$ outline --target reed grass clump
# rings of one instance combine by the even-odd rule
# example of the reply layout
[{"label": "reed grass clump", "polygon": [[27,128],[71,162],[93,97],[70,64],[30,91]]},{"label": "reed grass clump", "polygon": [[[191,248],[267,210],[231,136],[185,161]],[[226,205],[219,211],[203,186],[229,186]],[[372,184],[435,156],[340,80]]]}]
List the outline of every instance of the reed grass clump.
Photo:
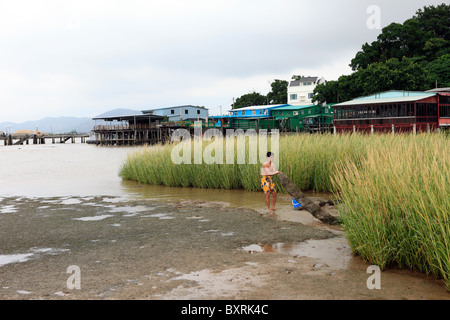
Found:
[{"label": "reed grass clump", "polygon": [[[257,157],[256,163],[250,158],[253,154],[250,144],[260,144],[258,139],[250,141],[248,136],[245,141],[245,160],[243,165],[237,161],[238,145],[236,141],[225,137],[220,143],[223,147],[223,155],[222,164],[213,163],[209,165],[203,161],[199,164],[194,164],[194,144],[192,140],[181,142],[191,144],[190,148],[191,152],[190,163],[174,164],[171,158],[172,152],[177,143],[145,147],[130,155],[122,166],[119,174],[123,179],[158,185],[208,188],[241,189],[249,191],[260,191],[260,169],[265,157]],[[367,146],[373,143],[373,138],[361,139],[354,135],[335,136],[330,134],[322,135],[310,135],[303,134],[281,136],[278,141],[279,147],[279,170],[286,173],[301,190],[332,191],[332,186],[330,178],[336,162],[347,158],[359,164],[366,151]],[[226,145],[232,143],[234,150],[234,162],[226,161]],[[201,149],[203,153],[213,141],[202,141]],[[271,139],[267,139],[267,150],[271,150]],[[282,186],[276,182],[278,188],[282,191]]]},{"label": "reed grass clump", "polygon": [[444,280],[446,287],[450,289],[450,140],[443,135],[426,134],[417,136],[400,135],[393,137],[384,137],[385,141],[374,148],[370,148],[359,167],[352,161],[346,161],[336,164],[336,173],[331,177],[337,196],[342,202],[339,211],[346,235],[354,253],[359,254],[366,260],[383,268],[395,263],[402,267],[418,270]]}]

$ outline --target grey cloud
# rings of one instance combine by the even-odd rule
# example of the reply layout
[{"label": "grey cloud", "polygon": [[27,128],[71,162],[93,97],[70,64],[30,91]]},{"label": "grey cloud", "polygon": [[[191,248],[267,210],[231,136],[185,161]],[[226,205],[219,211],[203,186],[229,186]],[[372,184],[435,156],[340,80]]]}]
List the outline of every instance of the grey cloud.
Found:
[{"label": "grey cloud", "polygon": [[[191,94],[188,92],[205,92],[201,88],[230,79],[254,79],[289,75],[290,71],[320,69],[357,52],[365,42],[372,42],[382,30],[368,30],[366,23],[368,16],[367,9],[369,5],[378,5],[381,10],[382,27],[393,21],[401,22],[413,15],[418,8],[441,1],[333,0],[320,0],[312,1],[286,0],[272,1],[260,0],[230,1],[199,1],[190,6],[184,1],[170,1],[171,7],[163,7],[167,2],[154,2],[130,1],[125,8],[114,7],[110,1],[73,2],[74,9],[55,7],[47,14],[45,9],[27,26],[25,17],[20,19],[21,24],[16,24],[0,30],[2,45],[0,65],[0,84],[4,84],[4,94],[0,96],[0,105],[40,107],[44,113],[46,104],[70,113],[75,106],[105,108],[111,105],[126,107],[147,104],[195,103],[219,105],[237,92],[225,87],[215,98]],[[48,85],[36,82],[61,78],[61,87],[55,90],[57,79]],[[14,75],[23,81],[10,82],[1,75]],[[241,94],[261,84],[242,86]],[[341,69],[348,70],[348,60]],[[193,101],[182,101],[188,95]],[[7,15],[0,13],[3,22]],[[35,106],[29,105],[34,100]]]}]

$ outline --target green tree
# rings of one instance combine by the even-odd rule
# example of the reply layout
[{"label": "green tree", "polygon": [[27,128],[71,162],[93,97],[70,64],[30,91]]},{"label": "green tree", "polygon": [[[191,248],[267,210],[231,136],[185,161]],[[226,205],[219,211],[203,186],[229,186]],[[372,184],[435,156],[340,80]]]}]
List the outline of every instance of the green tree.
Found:
[{"label": "green tree", "polygon": [[403,24],[395,23],[394,22],[382,29],[382,32],[372,44],[364,44],[361,51],[359,51],[351,61],[350,65],[354,71],[364,69],[368,67],[373,63],[384,62],[392,58],[396,58],[400,60],[404,57],[415,57],[417,62],[425,60],[429,62],[438,57],[445,54],[450,53],[450,5],[442,4],[436,7],[432,6],[426,7],[419,9],[413,17],[407,20]]},{"label": "green tree", "polygon": [[442,56],[449,54],[450,54],[450,41],[446,40],[442,38],[431,38],[425,42],[423,50],[424,58],[427,61],[431,62],[436,59],[438,59]]},{"label": "green tree", "polygon": [[[404,57],[400,60],[396,58],[392,58],[384,62],[378,62],[370,64],[367,68],[359,70],[350,75],[344,75],[339,77],[338,81],[329,81],[316,87],[314,91],[315,95],[312,101],[317,101],[320,103],[330,103],[347,101],[356,97],[368,95],[383,91],[394,90],[403,90],[418,91],[430,89],[433,79],[427,70],[411,58]],[[435,65],[437,70],[441,66],[450,61],[444,61]],[[448,71],[440,71],[444,73]]]},{"label": "green tree", "polygon": [[285,104],[287,103],[288,81],[276,79],[271,84],[271,89],[272,89],[267,95],[267,100],[269,104]]},{"label": "green tree", "polygon": [[245,94],[238,98],[237,98],[232,107],[234,109],[257,105],[266,105],[267,103],[267,97],[261,94],[256,92],[252,92],[252,93]]},{"label": "green tree", "polygon": [[334,103],[339,102],[339,86],[338,88],[339,82],[337,81],[327,81],[326,83],[317,85],[313,91],[314,95],[312,99],[313,102],[324,103]]},{"label": "green tree", "polygon": [[[426,90],[432,88],[437,83],[439,87],[450,87],[450,5],[444,4],[436,6],[428,6],[418,10],[414,16],[403,23],[392,23],[384,28],[376,40],[370,44],[366,43],[362,45],[361,51],[357,52],[350,64],[354,72],[349,75],[343,75],[336,81],[328,81],[324,84],[317,85],[314,91],[313,101],[321,103],[330,103],[347,101],[359,96],[369,95],[377,92],[389,90]],[[253,105],[276,104],[287,103],[287,94],[288,82],[276,79],[271,85],[272,90],[265,96],[255,92],[244,95],[237,99],[233,108],[240,108]],[[291,80],[300,80],[302,75],[292,75]]]},{"label": "green tree", "polygon": [[438,7],[432,6],[426,7],[426,5],[423,9],[419,9],[416,13],[416,16],[413,18],[419,21],[422,29],[425,31],[429,31],[433,33],[438,37],[450,41],[450,5],[443,4],[436,6]]},{"label": "green tree", "polygon": [[406,90],[415,91],[428,90],[431,85],[431,79],[427,70],[417,63],[415,63],[412,59],[404,57],[402,60],[395,58],[391,58],[385,62],[373,63],[366,69],[357,72],[356,81],[354,85],[360,90],[360,95],[367,95],[382,91],[393,90]]},{"label": "green tree", "polygon": [[362,51],[359,51],[351,61],[350,66],[352,69],[354,71],[367,68],[371,63],[378,60],[381,53],[381,46],[379,42],[374,42],[370,45],[366,42],[362,47]]},{"label": "green tree", "polygon": [[436,81],[439,87],[450,86],[450,5],[442,4],[436,7],[430,6],[419,9],[413,17],[407,20],[403,24],[393,23],[385,27],[375,41],[370,44],[365,43],[362,48],[351,61],[350,65],[354,73],[348,76],[342,76],[338,79],[338,83],[326,88],[320,86],[316,88],[318,101],[334,102],[333,97],[338,97],[341,102],[360,96],[367,95],[386,90],[427,90],[435,86]]},{"label": "green tree", "polygon": [[301,79],[303,76],[301,75],[294,75],[291,77],[291,81],[292,80],[296,81]]},{"label": "green tree", "polygon": [[364,95],[360,85],[360,81],[359,72],[354,73],[349,75],[342,75],[338,80],[338,90],[339,102],[347,101],[353,98],[358,97]]},{"label": "green tree", "polygon": [[450,54],[447,54],[440,57],[429,63],[426,67],[430,74],[431,86],[435,88],[436,82],[438,87],[450,87]]}]

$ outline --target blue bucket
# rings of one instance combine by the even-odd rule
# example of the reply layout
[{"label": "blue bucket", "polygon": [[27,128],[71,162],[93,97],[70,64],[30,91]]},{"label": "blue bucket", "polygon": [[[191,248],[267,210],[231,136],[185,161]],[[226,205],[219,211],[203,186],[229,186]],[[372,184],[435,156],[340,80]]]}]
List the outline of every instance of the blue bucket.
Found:
[{"label": "blue bucket", "polygon": [[292,203],[295,209],[296,208],[300,208],[301,206],[300,202],[299,204],[294,198],[292,201]]}]

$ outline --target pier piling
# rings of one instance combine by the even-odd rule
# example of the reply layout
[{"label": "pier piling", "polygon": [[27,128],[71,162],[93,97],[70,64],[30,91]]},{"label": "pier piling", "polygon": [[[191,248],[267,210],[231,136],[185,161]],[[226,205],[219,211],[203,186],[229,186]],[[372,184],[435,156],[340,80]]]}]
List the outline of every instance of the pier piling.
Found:
[{"label": "pier piling", "polygon": [[34,135],[17,135],[12,134],[0,136],[0,141],[3,140],[5,146],[12,145],[29,145],[31,140],[33,145],[41,144],[45,144],[47,139],[51,139],[52,144],[55,144],[58,137],[60,143],[64,143],[70,139],[72,143],[76,143],[77,137],[81,143],[86,143],[86,138],[89,137],[89,134],[56,134]]}]

